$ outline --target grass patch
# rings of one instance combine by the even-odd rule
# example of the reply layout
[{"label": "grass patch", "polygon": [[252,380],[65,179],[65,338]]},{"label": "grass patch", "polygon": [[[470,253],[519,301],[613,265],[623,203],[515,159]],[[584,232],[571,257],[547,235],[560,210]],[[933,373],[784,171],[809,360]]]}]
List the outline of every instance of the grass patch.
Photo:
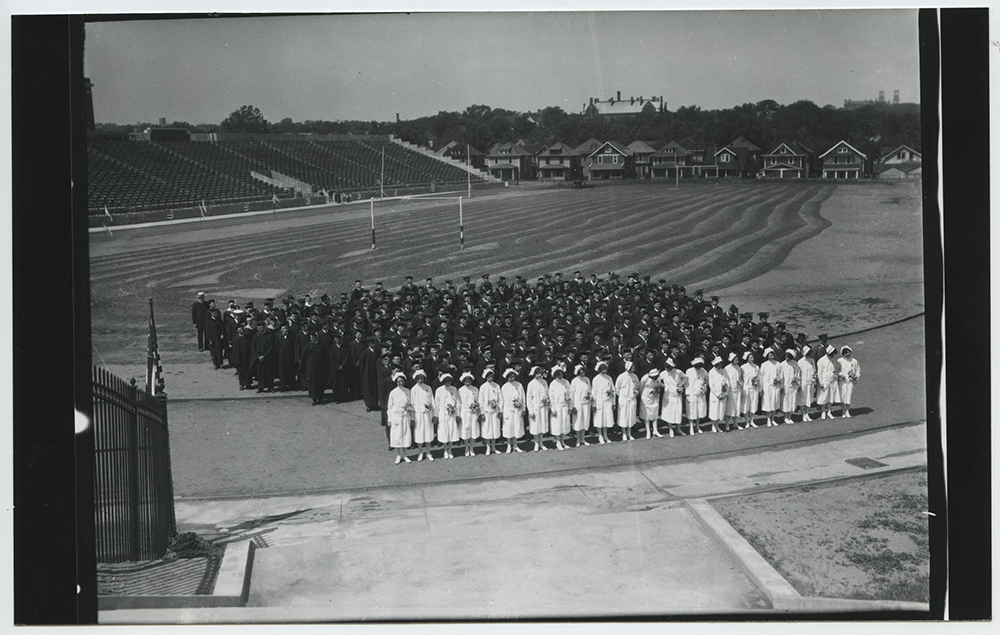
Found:
[{"label": "grass patch", "polygon": [[927,509],[926,472],[921,470],[758,494],[716,501],[715,507],[802,595],[873,600],[929,601],[929,556],[927,517],[922,513]]}]

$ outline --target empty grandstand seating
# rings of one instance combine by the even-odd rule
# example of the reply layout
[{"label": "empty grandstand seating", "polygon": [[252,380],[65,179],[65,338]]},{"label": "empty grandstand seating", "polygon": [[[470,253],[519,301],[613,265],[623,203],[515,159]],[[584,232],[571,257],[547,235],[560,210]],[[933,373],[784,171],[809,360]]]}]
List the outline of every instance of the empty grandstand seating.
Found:
[{"label": "empty grandstand seating", "polygon": [[451,163],[409,149],[384,137],[330,138],[291,138],[280,135],[257,135],[250,139],[158,142],[99,139],[88,139],[88,196],[90,213],[102,213],[105,205],[113,210],[162,208],[171,206],[196,205],[203,200],[213,204],[269,199],[281,190],[253,178],[250,171],[275,171],[329,191],[354,191],[377,188],[383,173],[383,149],[385,187],[395,187],[466,182],[467,172]]}]

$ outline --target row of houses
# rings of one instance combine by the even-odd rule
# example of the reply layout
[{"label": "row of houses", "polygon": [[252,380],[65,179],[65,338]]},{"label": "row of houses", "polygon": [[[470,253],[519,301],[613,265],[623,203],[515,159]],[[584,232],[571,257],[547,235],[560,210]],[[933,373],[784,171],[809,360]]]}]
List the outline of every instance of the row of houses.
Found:
[{"label": "row of houses", "polygon": [[921,153],[904,145],[883,156],[873,166],[868,156],[845,141],[840,141],[818,156],[812,148],[793,140],[784,142],[767,152],[741,136],[727,145],[704,147],[689,137],[676,141],[672,140],[658,150],[640,139],[626,145],[613,141],[600,142],[592,138],[577,147],[571,147],[561,142],[536,146],[512,142],[502,143],[486,154],[469,145],[453,142],[439,149],[438,153],[473,165],[504,181],[537,180],[596,180],[629,178],[652,179],[713,178],[759,178],[796,179],[817,175],[831,179],[859,179],[871,176],[881,179],[908,179],[920,177]]}]

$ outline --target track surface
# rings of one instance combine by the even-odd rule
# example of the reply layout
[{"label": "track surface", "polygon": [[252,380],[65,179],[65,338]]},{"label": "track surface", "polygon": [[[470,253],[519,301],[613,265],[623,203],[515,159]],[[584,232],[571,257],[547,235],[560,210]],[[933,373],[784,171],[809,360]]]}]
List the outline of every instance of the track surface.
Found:
[{"label": "track surface", "polygon": [[376,211],[378,249],[371,253],[368,211],[261,219],[236,227],[193,229],[158,237],[142,237],[133,232],[118,232],[111,242],[97,235],[92,241],[91,276],[95,363],[133,363],[145,348],[147,297],[155,300],[161,352],[175,361],[194,361],[188,341],[192,333],[188,312],[196,291],[203,290],[223,303],[230,298],[241,303],[281,294],[328,293],[336,297],[360,277],[368,287],[379,279],[390,289],[399,287],[405,274],[442,280],[486,273],[533,278],[548,272],[581,270],[585,274],[636,271],[691,288],[709,280],[715,289],[750,280],[780,264],[794,246],[822,232],[830,223],[820,215],[820,207],[838,186],[824,183],[690,185],[676,190],[660,185],[611,186],[585,190],[548,190],[529,196],[492,195],[464,202],[466,249],[460,253],[457,243],[458,204],[450,201],[396,202]]}]

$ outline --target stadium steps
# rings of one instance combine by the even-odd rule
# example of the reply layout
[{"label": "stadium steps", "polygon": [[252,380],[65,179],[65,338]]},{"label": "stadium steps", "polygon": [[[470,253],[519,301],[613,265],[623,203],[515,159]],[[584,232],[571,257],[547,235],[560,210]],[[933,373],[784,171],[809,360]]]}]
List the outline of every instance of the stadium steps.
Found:
[{"label": "stadium steps", "polygon": [[[387,163],[391,162],[408,170],[417,172],[426,178],[428,182],[435,179],[435,175],[417,166],[411,165],[401,159],[400,157],[394,156],[391,151],[385,154],[385,158]],[[378,154],[381,160],[383,148],[376,148],[364,142],[359,142],[360,145],[368,149],[372,152]]]},{"label": "stadium steps", "polygon": [[389,140],[413,152],[419,153],[429,157],[435,160],[458,168],[487,183],[497,183],[502,181],[489,173],[473,167],[455,159],[438,155],[430,150],[408,142],[391,135]]},{"label": "stadium steps", "polygon": [[[203,198],[212,201],[222,199],[233,198],[230,196],[226,196],[223,192],[231,193],[246,189],[247,184],[227,174],[208,165],[180,153],[173,149],[162,144],[153,143],[152,145],[156,146],[179,159],[199,168],[211,176],[210,182],[217,186],[208,190]],[[230,184],[237,189],[224,188],[220,180],[224,180],[226,184]]]}]

